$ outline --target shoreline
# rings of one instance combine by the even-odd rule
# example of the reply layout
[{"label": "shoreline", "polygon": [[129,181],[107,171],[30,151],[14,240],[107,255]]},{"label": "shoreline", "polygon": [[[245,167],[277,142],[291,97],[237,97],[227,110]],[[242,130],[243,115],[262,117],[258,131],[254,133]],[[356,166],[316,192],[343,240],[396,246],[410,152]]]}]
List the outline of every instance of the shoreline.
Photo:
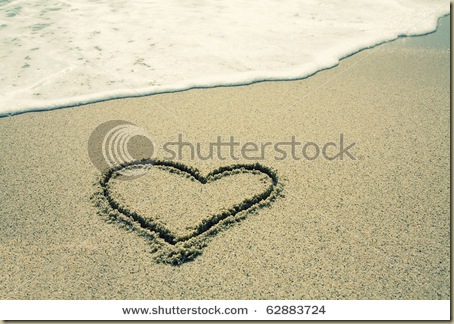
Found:
[{"label": "shoreline", "polygon": [[[449,31],[439,31],[447,48],[428,48],[400,40],[377,46],[371,57],[366,50],[343,60],[338,66],[302,80],[281,82],[262,82],[246,86],[198,89],[154,96],[114,100],[81,106],[76,109],[60,109],[0,118],[0,148],[4,153],[0,158],[0,271],[5,279],[0,282],[1,299],[153,299],[268,299],[273,300],[376,299],[450,299],[450,71]],[[354,161],[292,160],[277,161],[268,156],[260,163],[277,174],[283,187],[282,195],[269,205],[245,215],[243,220],[211,236],[196,258],[177,267],[155,262],[154,245],[135,230],[127,230],[108,220],[91,198],[99,189],[100,172],[90,160],[88,149],[90,136],[99,125],[109,120],[125,120],[146,130],[155,141],[166,142],[183,132],[185,139],[206,144],[217,136],[234,136],[244,142],[283,141],[292,135],[317,143],[332,141],[344,133],[346,140],[356,142]],[[203,216],[200,211],[229,209],[222,204],[228,197],[233,205],[262,188],[252,179],[235,175],[205,187],[174,174],[156,175],[151,172],[140,178],[116,184],[115,198],[142,215],[153,218],[158,210],[159,221],[171,225],[183,221],[196,226]],[[186,157],[180,163],[205,175],[237,163],[251,163],[244,160],[192,160]]]},{"label": "shoreline", "polygon": [[[107,102],[114,100],[129,99],[158,95],[162,95],[182,92],[201,89],[212,89],[230,87],[239,87],[252,85],[267,82],[275,82],[298,81],[307,79],[321,72],[335,68],[344,60],[357,54],[369,50],[373,50],[378,47],[388,43],[392,43],[400,39],[424,37],[437,32],[441,20],[445,19],[450,16],[450,13],[446,13],[438,18],[436,27],[433,31],[412,35],[399,35],[395,38],[377,43],[373,45],[363,48],[346,55],[339,58],[336,64],[318,70],[303,77],[291,78],[273,78],[253,81],[245,83],[240,82],[236,83],[220,84],[213,86],[193,86],[186,88],[179,88],[175,90],[165,90],[153,92],[139,93],[136,95],[114,96],[103,99],[81,99],[88,96],[83,95],[78,99],[79,103],[64,105],[52,104],[48,106],[37,108],[29,108],[10,113],[0,113],[0,118],[10,117],[33,112],[40,112],[63,109],[70,108],[75,108],[86,105]],[[100,93],[97,95],[93,95],[93,97],[105,96]],[[140,92],[139,89],[132,89],[133,91]],[[66,99],[58,99],[55,101],[68,100]],[[125,92],[125,89],[120,90]],[[119,90],[114,91],[119,92]]]}]

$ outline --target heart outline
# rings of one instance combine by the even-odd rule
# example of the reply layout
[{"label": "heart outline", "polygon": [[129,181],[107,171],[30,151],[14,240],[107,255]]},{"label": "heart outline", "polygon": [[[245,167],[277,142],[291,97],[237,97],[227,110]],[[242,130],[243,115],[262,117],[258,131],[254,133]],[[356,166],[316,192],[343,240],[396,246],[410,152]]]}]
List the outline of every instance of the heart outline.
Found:
[{"label": "heart outline", "polygon": [[[201,254],[201,249],[207,245],[203,241],[209,236],[214,236],[218,231],[217,227],[221,225],[229,226],[231,223],[241,221],[249,214],[264,206],[268,206],[281,194],[282,186],[275,171],[258,163],[252,164],[237,164],[220,167],[203,176],[198,169],[173,161],[153,159],[143,159],[114,166],[103,173],[98,183],[101,187],[101,192],[95,195],[98,207],[103,207],[104,214],[108,214],[110,219],[121,223],[130,229],[138,229],[142,236],[146,236],[153,241],[162,240],[167,244],[167,253],[161,253],[158,261],[175,265],[179,265],[187,261],[193,260],[197,255]],[[194,179],[202,185],[239,172],[259,172],[271,179],[271,184],[262,192],[237,204],[218,214],[210,215],[194,227],[194,232],[180,237],[170,231],[165,225],[159,223],[155,218],[147,219],[135,211],[130,211],[124,206],[117,202],[112,196],[109,189],[109,181],[114,178],[118,172],[128,168],[147,167],[156,166],[170,169],[169,172],[175,172]],[[155,247],[154,252],[159,249]]]}]

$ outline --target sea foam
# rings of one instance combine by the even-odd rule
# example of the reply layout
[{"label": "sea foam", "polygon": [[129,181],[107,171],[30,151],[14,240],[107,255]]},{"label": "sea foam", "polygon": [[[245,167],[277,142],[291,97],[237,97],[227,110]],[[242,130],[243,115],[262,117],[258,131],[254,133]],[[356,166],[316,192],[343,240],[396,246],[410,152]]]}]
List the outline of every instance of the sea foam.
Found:
[{"label": "sea foam", "polygon": [[116,98],[182,90],[197,87],[246,84],[264,80],[279,80],[303,78],[323,69],[335,66],[340,59],[361,50],[401,36],[425,34],[435,30],[438,18],[449,13],[449,1],[423,0],[323,0],[200,1],[157,0],[153,1],[111,0],[83,0],[79,1],[57,0],[0,0],[0,54],[2,70],[0,76],[0,117],[27,111],[51,109]]}]

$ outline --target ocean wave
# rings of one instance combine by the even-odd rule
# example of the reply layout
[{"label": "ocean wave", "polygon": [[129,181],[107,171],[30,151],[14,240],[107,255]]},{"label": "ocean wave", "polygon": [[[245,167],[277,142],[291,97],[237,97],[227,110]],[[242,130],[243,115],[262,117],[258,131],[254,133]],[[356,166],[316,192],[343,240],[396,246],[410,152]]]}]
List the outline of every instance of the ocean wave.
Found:
[{"label": "ocean wave", "polygon": [[435,31],[439,17],[449,13],[449,1],[386,0],[382,1],[357,0],[259,1],[129,1],[89,0],[74,2],[59,0],[19,0],[15,1],[0,1],[0,56],[2,63],[0,94],[0,117],[24,112],[53,109],[118,98],[139,96],[197,88],[248,84],[266,80],[284,80],[304,78],[324,69],[337,65],[340,59],[362,50],[399,37],[424,34]]}]

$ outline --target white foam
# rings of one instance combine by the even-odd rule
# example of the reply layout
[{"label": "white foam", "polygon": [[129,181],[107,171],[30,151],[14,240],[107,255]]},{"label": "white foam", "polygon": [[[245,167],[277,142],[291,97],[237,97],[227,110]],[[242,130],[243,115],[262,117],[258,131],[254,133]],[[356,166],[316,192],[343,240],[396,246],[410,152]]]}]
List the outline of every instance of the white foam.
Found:
[{"label": "white foam", "polygon": [[257,81],[301,78],[337,64],[340,59],[365,48],[406,35],[424,34],[435,30],[438,18],[449,13],[449,2],[432,0],[308,0],[304,1],[284,0],[247,1],[243,0],[216,1],[176,0],[137,1],[127,0],[83,0],[79,1],[59,0],[0,0],[0,56],[2,70],[0,76],[0,115],[36,110],[49,109],[114,98],[180,90],[196,87],[245,84]]}]

